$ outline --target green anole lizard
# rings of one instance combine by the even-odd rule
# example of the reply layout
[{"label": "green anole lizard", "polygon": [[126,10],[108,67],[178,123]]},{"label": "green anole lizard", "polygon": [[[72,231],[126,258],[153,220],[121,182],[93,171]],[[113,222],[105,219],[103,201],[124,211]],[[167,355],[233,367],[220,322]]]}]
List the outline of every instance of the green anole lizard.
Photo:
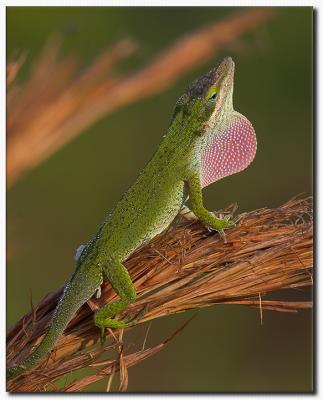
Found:
[{"label": "green anole lizard", "polygon": [[238,172],[246,168],[255,156],[257,144],[254,130],[247,118],[234,110],[232,101],[234,76],[234,61],[228,56],[216,67],[192,83],[177,102],[170,125],[157,151],[133,184],[99,228],[93,239],[77,250],[75,272],[65,287],[64,292],[57,306],[49,329],[39,346],[22,362],[7,369],[7,376],[14,376],[31,367],[52,350],[56,342],[78,309],[99,289],[104,279],[108,280],[119,296],[119,300],[104,306],[95,313],[94,322],[101,330],[108,328],[122,328],[127,326],[127,322],[114,318],[136,299],[136,292],[128,272],[123,263],[134,250],[161,232],[170,225],[189,197],[193,213],[207,226],[220,232],[234,224],[226,218],[217,218],[203,206],[202,188],[224,177]]}]

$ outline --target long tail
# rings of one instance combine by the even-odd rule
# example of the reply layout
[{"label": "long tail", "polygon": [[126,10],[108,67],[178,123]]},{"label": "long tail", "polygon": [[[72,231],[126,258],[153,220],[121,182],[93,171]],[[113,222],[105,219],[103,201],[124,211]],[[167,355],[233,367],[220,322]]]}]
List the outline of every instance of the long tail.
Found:
[{"label": "long tail", "polygon": [[102,277],[98,271],[94,274],[84,272],[86,271],[76,271],[69,283],[68,282],[55,310],[51,324],[47,333],[35,351],[24,360],[21,364],[13,366],[7,369],[7,377],[9,378],[17,375],[26,370],[35,364],[52,350],[59,337],[60,337],[69,322],[73,317],[77,311],[92,295],[100,284]]}]

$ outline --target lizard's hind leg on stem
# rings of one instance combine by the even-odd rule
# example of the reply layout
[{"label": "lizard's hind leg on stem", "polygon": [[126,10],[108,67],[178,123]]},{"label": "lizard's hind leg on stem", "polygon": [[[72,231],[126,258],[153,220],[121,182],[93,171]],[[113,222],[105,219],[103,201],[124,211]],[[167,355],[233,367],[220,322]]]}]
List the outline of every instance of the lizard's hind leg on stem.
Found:
[{"label": "lizard's hind leg on stem", "polygon": [[130,324],[126,321],[117,320],[116,315],[122,312],[127,306],[135,301],[136,297],[136,292],[128,272],[124,265],[112,257],[110,257],[108,261],[102,265],[101,264],[104,276],[110,283],[117,294],[119,295],[120,299],[104,306],[95,313],[94,318],[95,325],[101,328],[101,341],[103,338],[105,328],[124,328]]}]

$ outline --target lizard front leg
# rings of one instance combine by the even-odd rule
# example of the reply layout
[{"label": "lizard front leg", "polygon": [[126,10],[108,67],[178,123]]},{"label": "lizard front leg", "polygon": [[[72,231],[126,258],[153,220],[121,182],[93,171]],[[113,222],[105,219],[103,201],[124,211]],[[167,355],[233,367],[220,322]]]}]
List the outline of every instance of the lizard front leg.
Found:
[{"label": "lizard front leg", "polygon": [[105,328],[123,328],[129,325],[127,322],[118,320],[115,318],[117,314],[121,313],[129,304],[134,302],[136,298],[136,292],[128,272],[124,265],[110,256],[110,259],[101,265],[104,276],[111,284],[113,288],[119,296],[120,299],[104,306],[95,313],[94,318],[95,325],[101,328],[101,333],[103,334]]},{"label": "lizard front leg", "polygon": [[211,228],[223,233],[223,229],[229,228],[234,226],[235,224],[226,218],[221,219],[216,217],[209,211],[204,207],[203,203],[202,188],[199,173],[194,173],[186,180],[187,186],[188,184],[189,197],[191,201],[192,209],[194,213],[203,223]]}]

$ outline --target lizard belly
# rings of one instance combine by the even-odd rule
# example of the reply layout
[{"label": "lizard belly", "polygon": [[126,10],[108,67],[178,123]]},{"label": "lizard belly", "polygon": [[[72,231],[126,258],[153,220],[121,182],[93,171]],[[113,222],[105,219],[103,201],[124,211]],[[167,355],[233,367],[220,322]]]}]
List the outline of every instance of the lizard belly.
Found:
[{"label": "lizard belly", "polygon": [[[177,215],[181,207],[186,196],[184,196],[184,183],[180,182],[179,184],[173,186],[169,192],[170,193],[163,193],[163,195],[158,197],[145,208],[143,214],[139,215],[136,222],[140,225],[142,229],[138,229],[142,232],[137,238],[131,249],[131,252],[164,231],[172,222]],[[138,230],[133,227],[135,232]]]},{"label": "lizard belly", "polygon": [[176,182],[168,188],[163,187],[163,190],[152,190],[148,196],[140,204],[134,203],[128,198],[127,207],[117,207],[105,227],[107,234],[107,240],[105,244],[106,249],[111,251],[119,260],[124,260],[134,251],[139,247],[166,229],[174,219],[186,198],[184,191],[184,182]]},{"label": "lizard belly", "polygon": [[151,224],[147,230],[147,232],[143,241],[147,241],[151,239],[162,232],[170,225],[177,215],[179,211],[182,206],[184,198],[183,194],[183,190],[175,192],[172,199],[168,204],[163,207],[160,207],[154,218],[151,219]]}]

